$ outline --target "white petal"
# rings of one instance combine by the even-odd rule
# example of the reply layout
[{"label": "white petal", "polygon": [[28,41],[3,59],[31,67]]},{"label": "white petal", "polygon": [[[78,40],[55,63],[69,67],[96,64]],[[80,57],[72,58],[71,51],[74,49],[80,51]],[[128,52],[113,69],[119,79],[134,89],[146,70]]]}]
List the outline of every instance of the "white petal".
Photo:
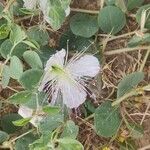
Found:
[{"label": "white petal", "polygon": [[34,125],[36,127],[38,127],[38,125],[43,118],[42,116],[33,116],[33,117],[30,121],[30,123]]},{"label": "white petal", "polygon": [[47,15],[48,7],[49,9],[48,4],[48,0],[41,0],[39,1],[40,9],[43,13],[44,16]]},{"label": "white petal", "polygon": [[24,118],[28,118],[32,117],[32,119],[30,121],[36,128],[38,124],[43,118],[44,117],[38,116],[33,116],[33,110],[27,107],[22,105],[22,107],[21,105],[18,111],[18,114],[22,116]]},{"label": "white petal", "polygon": [[65,49],[61,49],[63,50],[59,51],[55,54],[53,54],[47,62],[45,69],[45,71],[49,70],[52,66],[53,65],[60,65],[58,66],[63,67],[64,63],[64,58],[66,54],[66,53]]},{"label": "white petal", "polygon": [[84,55],[84,56],[75,61],[71,62],[73,63],[68,64],[67,68],[71,74],[72,72],[72,74],[77,77],[81,77],[86,76],[93,77],[97,75],[100,70],[100,66],[99,62],[97,58],[91,55]]},{"label": "white petal", "polygon": [[55,79],[56,75],[55,74],[51,72],[51,69],[52,65],[57,65],[61,67],[63,67],[64,63],[64,58],[66,54],[66,52],[63,48],[62,50],[57,52],[56,54],[52,55],[48,61],[47,62],[46,66],[44,70],[45,70],[45,73],[40,85],[38,90],[41,91],[42,91],[44,87],[47,82],[52,80]]},{"label": "white petal", "polygon": [[23,0],[24,2],[24,7],[28,9],[34,9],[35,8],[37,4],[37,0]]},{"label": "white petal", "polygon": [[33,110],[25,106],[20,106],[19,111],[18,109],[18,114],[22,116],[23,118],[27,118],[32,117]]},{"label": "white petal", "polygon": [[86,99],[87,94],[86,94],[85,90],[80,86],[82,85],[80,85],[74,81],[64,80],[66,81],[62,81],[61,85],[60,83],[60,89],[62,94],[63,100],[63,102],[67,107],[72,108],[76,108],[80,106],[78,105],[81,105]]},{"label": "white petal", "polygon": [[53,95],[52,93],[51,105],[54,105],[56,102],[58,97],[59,89],[56,84],[55,88],[52,89],[52,91]]},{"label": "white petal", "polygon": [[67,17],[70,13],[70,7],[69,7],[65,10],[66,16]]},{"label": "white petal", "polygon": [[39,91],[43,91],[44,88],[47,82],[48,83],[50,81],[55,79],[55,75],[51,72],[50,71],[46,71],[42,80],[38,89]]}]

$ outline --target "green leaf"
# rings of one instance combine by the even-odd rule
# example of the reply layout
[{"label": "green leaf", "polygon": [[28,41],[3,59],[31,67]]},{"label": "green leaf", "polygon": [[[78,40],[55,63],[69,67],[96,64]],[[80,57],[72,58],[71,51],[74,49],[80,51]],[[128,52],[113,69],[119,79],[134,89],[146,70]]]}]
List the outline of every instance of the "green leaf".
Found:
[{"label": "green leaf", "polygon": [[132,73],[126,76],[122,79],[118,85],[117,98],[121,97],[122,96],[126,93],[130,91],[131,90],[141,82],[144,78],[144,73],[142,72],[135,72],[133,73]]},{"label": "green leaf", "polygon": [[60,39],[60,44],[59,42],[60,48],[60,49],[63,48],[67,49],[67,44],[68,42],[69,50],[75,51],[79,50],[77,51],[81,51],[86,48],[86,49],[90,50],[88,49],[92,49],[91,51],[93,52],[95,50],[94,48],[96,47],[90,44],[93,43],[93,39],[91,38],[87,38],[79,36],[74,35],[71,31],[72,30],[69,30],[63,34],[62,35]]},{"label": "green leaf", "polygon": [[39,56],[35,51],[26,51],[23,55],[23,57],[28,64],[33,68],[36,69],[37,68],[38,69],[42,69],[43,67],[43,65]]},{"label": "green leaf", "polygon": [[42,60],[43,64],[46,64],[49,59],[50,58],[52,54],[56,53],[56,49],[55,51],[52,47],[51,49],[50,46],[46,45],[48,46],[44,46],[40,48],[40,51],[37,51],[38,55],[39,55],[41,60]]},{"label": "green leaf", "polygon": [[4,56],[5,60],[10,53],[10,51],[13,45],[9,39],[6,40],[2,43],[0,48],[0,52],[3,58]]},{"label": "green leaf", "polygon": [[0,40],[3,39],[7,38],[9,34],[10,30],[10,29],[7,24],[2,24],[4,25],[0,26]]},{"label": "green leaf", "polygon": [[32,10],[24,8],[20,8],[19,10],[21,10],[19,11],[26,15],[34,15],[34,10]]},{"label": "green leaf", "polygon": [[48,133],[49,134],[44,134],[38,139],[31,144],[29,146],[30,150],[52,150],[50,149],[51,143],[49,142],[52,137],[52,135]]},{"label": "green leaf", "polygon": [[131,10],[142,5],[144,1],[145,0],[128,0],[127,5],[128,10]]},{"label": "green leaf", "polygon": [[119,150],[137,150],[138,149],[136,145],[135,141],[132,140],[132,139],[129,139],[125,140],[125,142],[121,143],[120,144],[119,142],[120,146]]},{"label": "green leaf", "polygon": [[135,36],[132,37],[128,43],[129,48],[130,47],[134,47],[140,44],[141,44],[141,42],[143,38],[140,36],[135,35]]},{"label": "green leaf", "polygon": [[24,3],[23,0],[16,0],[10,7],[11,10],[14,16],[20,16],[21,17],[25,15],[20,11],[20,8],[22,8]]},{"label": "green leaf", "polygon": [[30,90],[36,88],[36,87],[38,84],[43,73],[43,72],[44,71],[35,69],[32,69],[25,71],[20,78],[19,81],[22,85],[23,87]]},{"label": "green leaf", "polygon": [[10,77],[10,70],[9,66],[5,65],[3,66],[2,77],[2,87],[5,88],[6,88],[9,83]]},{"label": "green leaf", "polygon": [[[4,57],[6,59],[8,57],[6,56],[10,54],[10,51],[13,45],[11,41],[8,39],[6,40],[2,43],[0,48],[0,52],[3,58]],[[20,58],[20,56],[21,58],[23,54],[27,49],[27,45],[23,43],[21,43],[17,45],[14,49],[11,56],[15,56],[14,55]]]},{"label": "green leaf", "polygon": [[64,119],[63,115],[54,115],[52,116],[48,116],[46,117],[42,120],[41,121],[39,125],[39,129],[42,134],[45,133],[50,133],[51,132],[63,123],[63,119]]},{"label": "green leaf", "polygon": [[29,118],[25,118],[14,121],[13,122],[14,125],[17,126],[24,126],[29,123],[32,118],[31,117]]},{"label": "green leaf", "polygon": [[9,98],[10,102],[14,104],[22,104],[26,103],[31,100],[32,100],[32,93],[28,91],[22,91],[20,92],[15,94],[10,97]]},{"label": "green leaf", "polygon": [[43,109],[43,112],[48,113],[46,114],[51,115],[58,114],[60,111],[60,107],[54,106],[53,107],[49,106],[45,106],[41,109]]},{"label": "green leaf", "polygon": [[45,101],[46,95],[47,94],[43,92],[40,92],[36,93],[32,93],[32,94],[29,100],[25,103],[24,102],[24,106],[25,106],[32,109],[36,109],[37,107],[37,95],[38,97],[38,101],[39,105],[44,107],[44,106],[49,104],[49,102],[47,101]]},{"label": "green leaf", "polygon": [[100,27],[102,30],[103,31],[107,33],[110,33],[115,34],[122,30],[123,27],[125,26],[126,22],[125,14],[118,8],[114,6],[108,6],[104,7],[104,8],[100,10],[98,17],[98,23]]},{"label": "green leaf", "polygon": [[37,49],[37,50],[41,48],[40,47],[39,45],[36,41],[30,40],[31,41],[28,40],[24,40],[23,43],[24,43],[32,48]]},{"label": "green leaf", "polygon": [[13,44],[17,44],[21,42],[27,37],[25,33],[21,28],[21,27],[15,24],[13,25],[12,26],[10,36],[10,40],[11,40]]},{"label": "green leaf", "polygon": [[149,16],[150,12],[150,4],[146,4],[148,5],[145,5],[139,8],[136,14],[136,19],[139,24],[141,24],[141,19],[143,10],[144,12],[145,10],[147,15],[145,16],[147,16],[146,19],[145,28],[150,29],[150,14]]},{"label": "green leaf", "polygon": [[29,145],[34,142],[37,138],[36,139],[35,135],[31,134],[27,134],[29,135],[26,135],[18,139],[15,143],[15,150],[29,150]]},{"label": "green leaf", "polygon": [[19,130],[21,128],[19,127],[13,126],[15,125],[11,122],[22,118],[21,117],[21,116],[15,113],[10,113],[12,114],[9,114],[2,116],[0,120],[1,120],[1,124],[0,125],[3,131],[8,132],[6,133],[11,134]]},{"label": "green leaf", "polygon": [[0,12],[1,14],[4,8],[3,4],[4,3],[0,2]]},{"label": "green leaf", "polygon": [[115,0],[105,0],[105,3],[108,5],[114,5],[115,4]]},{"label": "green leaf", "polygon": [[62,0],[64,1],[60,1],[61,5],[61,7],[65,10],[68,8],[71,2],[71,0]]},{"label": "green leaf", "polygon": [[126,12],[127,10],[126,4],[125,0],[116,0],[115,5],[116,3],[116,6],[120,8],[123,12]]},{"label": "green leaf", "polygon": [[82,144],[78,141],[74,139],[68,138],[61,138],[63,139],[59,139],[57,140],[59,144],[59,149],[64,150],[84,150],[84,148]]},{"label": "green leaf", "polygon": [[79,131],[79,127],[76,125],[75,124],[72,120],[68,120],[65,125],[62,133],[61,137],[66,137],[74,139],[76,139],[77,136]]},{"label": "green leaf", "polygon": [[9,139],[9,136],[6,132],[0,131],[0,144],[1,144],[5,141]]},{"label": "green leaf", "polygon": [[120,116],[118,108],[113,107],[111,106],[111,102],[107,101],[105,102],[97,108],[95,112],[94,123],[96,129],[96,133],[100,136],[107,137],[111,137],[116,134],[121,122]]},{"label": "green leaf", "polygon": [[135,124],[132,123],[131,125],[131,123],[127,125],[127,127],[130,131],[130,136],[136,139],[141,138],[142,138],[144,134],[144,130],[143,130],[142,126]]},{"label": "green leaf", "polygon": [[29,28],[27,32],[27,34],[29,38],[30,39],[36,41],[40,46],[44,46],[48,44],[49,40],[49,35],[47,31],[45,30],[40,29],[38,26],[34,26],[34,27]]},{"label": "green leaf", "polygon": [[91,112],[92,113],[94,113],[96,108],[95,108],[93,103],[92,102],[88,100],[89,101],[87,101],[84,103],[87,110]]},{"label": "green leaf", "polygon": [[97,16],[93,16],[86,14],[79,13],[79,14],[74,15],[71,19],[70,23],[70,27],[73,33],[76,35],[88,38],[89,37],[93,36],[98,30],[99,29],[98,25]]},{"label": "green leaf", "polygon": [[65,19],[65,15],[66,16],[64,8],[62,8],[60,1],[56,0],[55,1],[51,0],[53,1],[49,1],[47,7],[47,14],[45,14],[46,21],[49,23],[54,30],[58,30],[61,26]]},{"label": "green leaf", "polygon": [[14,79],[19,79],[23,72],[23,67],[22,63],[18,57],[17,56],[13,56],[12,58],[11,56],[10,63],[10,76]]},{"label": "green leaf", "polygon": [[137,46],[141,44],[145,44],[150,42],[150,33],[146,33],[142,36],[140,36],[136,35],[132,37],[128,43],[129,48],[130,47],[134,47]]}]

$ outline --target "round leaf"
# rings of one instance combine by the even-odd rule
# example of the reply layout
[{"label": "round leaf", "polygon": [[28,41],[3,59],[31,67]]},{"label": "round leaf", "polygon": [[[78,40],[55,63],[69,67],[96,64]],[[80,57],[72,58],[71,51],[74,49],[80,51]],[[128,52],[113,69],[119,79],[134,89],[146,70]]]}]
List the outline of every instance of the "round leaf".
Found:
[{"label": "round leaf", "polygon": [[0,144],[7,140],[9,137],[9,136],[6,132],[0,131]]},{"label": "round leaf", "polygon": [[129,48],[130,47],[134,47],[141,44],[145,44],[150,42],[150,33],[146,33],[142,36],[134,35],[130,40],[128,43]]},{"label": "round leaf", "polygon": [[22,91],[13,95],[9,98],[10,102],[14,104],[22,104],[26,103],[32,99],[32,93],[28,91]]},{"label": "round leaf", "polygon": [[131,123],[127,125],[127,127],[130,131],[131,138],[132,137],[136,139],[141,138],[142,138],[144,134],[144,131],[142,126],[135,124]]},{"label": "round leaf", "polygon": [[40,122],[39,127],[39,129],[41,133],[50,133],[51,132],[59,126],[62,125],[64,117],[62,116],[64,115],[55,115],[51,116],[51,115],[46,117]]},{"label": "round leaf", "polygon": [[11,29],[7,26],[9,25],[3,24],[0,28],[0,40],[3,39],[7,38],[9,34],[10,30]]},{"label": "round leaf", "polygon": [[95,34],[98,30],[99,29],[98,25],[97,16],[93,16],[86,14],[82,14],[81,13],[74,15],[71,19],[70,23],[70,27],[73,33],[76,35],[88,38],[89,37],[90,37]]},{"label": "round leaf", "polygon": [[28,34],[29,38],[35,40],[40,46],[44,46],[48,44],[49,38],[48,32],[47,31],[43,31],[43,30],[36,26],[34,27],[29,28],[28,32],[27,30],[27,36]]},{"label": "round leaf", "polygon": [[35,68],[40,69],[44,66],[43,65],[39,56],[35,51],[26,51],[23,55],[23,57],[28,64],[29,64],[32,68],[37,69]]},{"label": "round leaf", "polygon": [[97,134],[100,136],[106,137],[110,137],[116,134],[117,131],[121,122],[121,121],[118,109],[114,107],[111,106],[111,102],[108,101],[104,103],[96,109],[95,113],[94,122]]},{"label": "round leaf", "polygon": [[44,71],[35,69],[31,69],[26,71],[25,71],[20,78],[19,81],[22,85],[23,87],[31,90],[32,89],[36,88],[36,87],[38,84],[43,73],[43,72]]},{"label": "round leaf", "polygon": [[67,49],[67,41],[70,41],[68,42],[69,50],[79,51],[83,51],[82,50],[89,47],[90,50],[91,46],[93,49],[94,45],[93,48],[91,44],[93,41],[93,39],[89,38],[87,38],[79,36],[74,35],[71,31],[71,30],[66,31],[64,34],[63,33],[60,39],[59,47],[60,49],[63,48]]},{"label": "round leaf", "polygon": [[58,30],[61,26],[65,19],[65,10],[61,7],[57,5],[53,4],[55,5],[51,4],[53,5],[49,5],[49,7],[47,7],[49,11],[49,13],[45,16],[46,20],[51,26],[54,30]]},{"label": "round leaf", "polygon": [[43,112],[48,113],[46,114],[51,115],[58,114],[60,111],[60,107],[54,106],[52,107],[48,105],[49,106],[44,106],[43,108]]},{"label": "round leaf", "polygon": [[79,131],[79,127],[76,125],[75,124],[72,120],[68,120],[66,123],[61,136],[64,137],[69,137],[73,139],[75,139],[77,136]]},{"label": "round leaf", "polygon": [[109,33],[115,34],[117,33],[125,26],[126,22],[125,14],[118,8],[114,6],[108,6],[104,7],[104,8],[100,10],[98,17],[98,22],[100,27],[104,32]]},{"label": "round leaf", "polygon": [[139,24],[141,23],[142,12],[145,11],[146,11],[147,16],[146,19],[145,28],[146,28],[150,29],[150,14],[149,16],[150,12],[150,4],[146,4],[148,5],[145,5],[139,8],[139,10],[138,10],[136,15],[136,19]]},{"label": "round leaf", "polygon": [[2,76],[2,87],[5,88],[6,88],[9,82],[10,78],[10,70],[9,66],[4,65],[6,66],[3,67]]},{"label": "round leaf", "polygon": [[[11,41],[8,39],[6,40],[2,43],[0,48],[0,52],[2,56],[2,57],[7,58],[7,55],[11,54],[10,53],[10,51],[13,45]],[[27,45],[23,43],[19,43],[14,49],[11,56],[15,55],[16,56],[20,58],[20,56],[21,58],[23,54],[27,49]]]},{"label": "round leaf", "polygon": [[84,150],[84,148],[82,144],[78,141],[74,139],[68,138],[61,138],[63,139],[59,139],[57,140],[59,144],[59,149],[64,150]]},{"label": "round leaf", "polygon": [[105,0],[105,3],[108,5],[114,5],[115,4],[115,0]]},{"label": "round leaf", "polygon": [[25,39],[27,37],[25,33],[21,27],[15,24],[12,26],[12,27],[10,35],[10,40],[15,44],[19,43]]},{"label": "round leaf", "polygon": [[27,135],[26,135],[18,139],[15,144],[15,150],[29,150],[29,144],[33,143],[36,139],[36,138],[33,134],[29,134]]},{"label": "round leaf", "polygon": [[123,0],[116,0],[115,3],[115,5],[119,8],[125,13],[127,11],[126,2]]},{"label": "round leaf", "polygon": [[130,91],[131,90],[141,82],[144,78],[144,73],[142,72],[135,72],[133,73],[132,73],[126,76],[122,79],[118,85],[117,98],[121,97],[122,96],[126,93]]},{"label": "round leaf", "polygon": [[23,72],[23,67],[22,63],[18,57],[17,56],[13,56],[12,58],[11,56],[10,65],[10,74],[13,79],[19,79]]},{"label": "round leaf", "polygon": [[131,10],[137,7],[141,6],[144,1],[145,0],[128,0],[127,5],[128,10]]},{"label": "round leaf", "polygon": [[17,114],[13,113],[10,114],[8,114],[1,117],[1,126],[2,130],[8,133],[9,134],[13,133],[19,129],[21,128],[19,127],[17,127],[11,122],[22,118],[21,117],[21,116]]}]

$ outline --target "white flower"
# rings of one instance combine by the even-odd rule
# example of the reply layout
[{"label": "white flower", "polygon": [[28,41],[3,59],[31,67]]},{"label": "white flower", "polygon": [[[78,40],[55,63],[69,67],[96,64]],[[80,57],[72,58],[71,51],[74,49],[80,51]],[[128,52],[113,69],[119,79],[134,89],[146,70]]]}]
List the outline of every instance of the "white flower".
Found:
[{"label": "white flower", "polygon": [[33,118],[29,121],[36,127],[37,127],[39,122],[44,118],[42,116],[34,115],[33,114],[34,110],[33,112],[33,109],[27,107],[22,105],[22,106],[19,107],[18,114],[22,116],[24,118],[31,118],[29,117]]},{"label": "white flower", "polygon": [[24,2],[24,7],[28,9],[35,9],[37,4],[38,0],[23,0]]},{"label": "white flower", "polygon": [[86,99],[87,94],[92,94],[88,91],[91,89],[87,89],[87,84],[86,84],[88,79],[92,78],[97,75],[100,70],[100,67],[99,62],[97,58],[91,55],[85,55],[81,56],[82,54],[83,53],[78,53],[67,62],[67,56],[66,52],[63,48],[62,50],[51,56],[49,60],[47,62],[45,69],[45,73],[40,85],[39,90],[40,91],[45,91],[51,98],[51,104],[55,104],[58,95],[61,94],[63,101],[63,102],[67,107],[72,108],[76,108],[83,103]]}]

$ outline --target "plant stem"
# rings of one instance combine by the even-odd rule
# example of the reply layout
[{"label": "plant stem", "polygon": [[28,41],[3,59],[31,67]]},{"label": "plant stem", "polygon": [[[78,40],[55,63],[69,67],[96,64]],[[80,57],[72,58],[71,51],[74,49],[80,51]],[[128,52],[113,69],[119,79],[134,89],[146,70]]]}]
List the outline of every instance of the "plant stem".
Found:
[{"label": "plant stem", "polygon": [[7,58],[3,64],[2,64],[0,72],[0,76],[2,76],[3,69],[4,67],[10,59],[12,57],[10,57],[14,49],[18,43],[16,44],[14,44],[10,51],[9,56],[7,56]]},{"label": "plant stem", "polygon": [[137,150],[148,150],[150,147],[150,145],[146,145],[148,146],[145,146]]},{"label": "plant stem", "polygon": [[15,138],[10,141],[11,142],[13,143],[14,142],[20,138],[21,138],[26,135],[34,131],[36,129],[32,129],[28,131],[19,136]]},{"label": "plant stem", "polygon": [[93,14],[98,14],[99,12],[100,11],[90,10],[83,9],[75,8],[71,8],[71,11],[84,13]]},{"label": "plant stem", "polygon": [[130,36],[136,33],[137,31],[138,33],[137,29],[136,31],[131,32],[120,35],[111,37],[108,41],[110,41],[115,40],[119,38],[123,38],[127,36]]},{"label": "plant stem", "polygon": [[9,86],[7,86],[7,88],[17,93],[19,92],[19,91]]},{"label": "plant stem", "polygon": [[140,70],[142,72],[146,63],[147,60],[150,53],[150,48],[149,48],[146,53],[143,61],[141,65]]},{"label": "plant stem", "polygon": [[150,88],[150,85],[146,85],[148,86],[141,87],[136,89],[134,89],[126,94],[119,98],[115,101],[112,103],[112,106],[118,105],[120,103],[124,100],[132,96],[138,95],[139,94],[145,90]]},{"label": "plant stem", "polygon": [[9,0],[6,6],[3,11],[3,12],[7,12],[12,4],[17,0]]},{"label": "plant stem", "polygon": [[103,54],[106,55],[111,55],[118,54],[124,52],[129,52],[137,50],[145,50],[150,49],[150,46],[138,46],[140,47],[128,48],[123,48],[109,51],[107,51]]}]

